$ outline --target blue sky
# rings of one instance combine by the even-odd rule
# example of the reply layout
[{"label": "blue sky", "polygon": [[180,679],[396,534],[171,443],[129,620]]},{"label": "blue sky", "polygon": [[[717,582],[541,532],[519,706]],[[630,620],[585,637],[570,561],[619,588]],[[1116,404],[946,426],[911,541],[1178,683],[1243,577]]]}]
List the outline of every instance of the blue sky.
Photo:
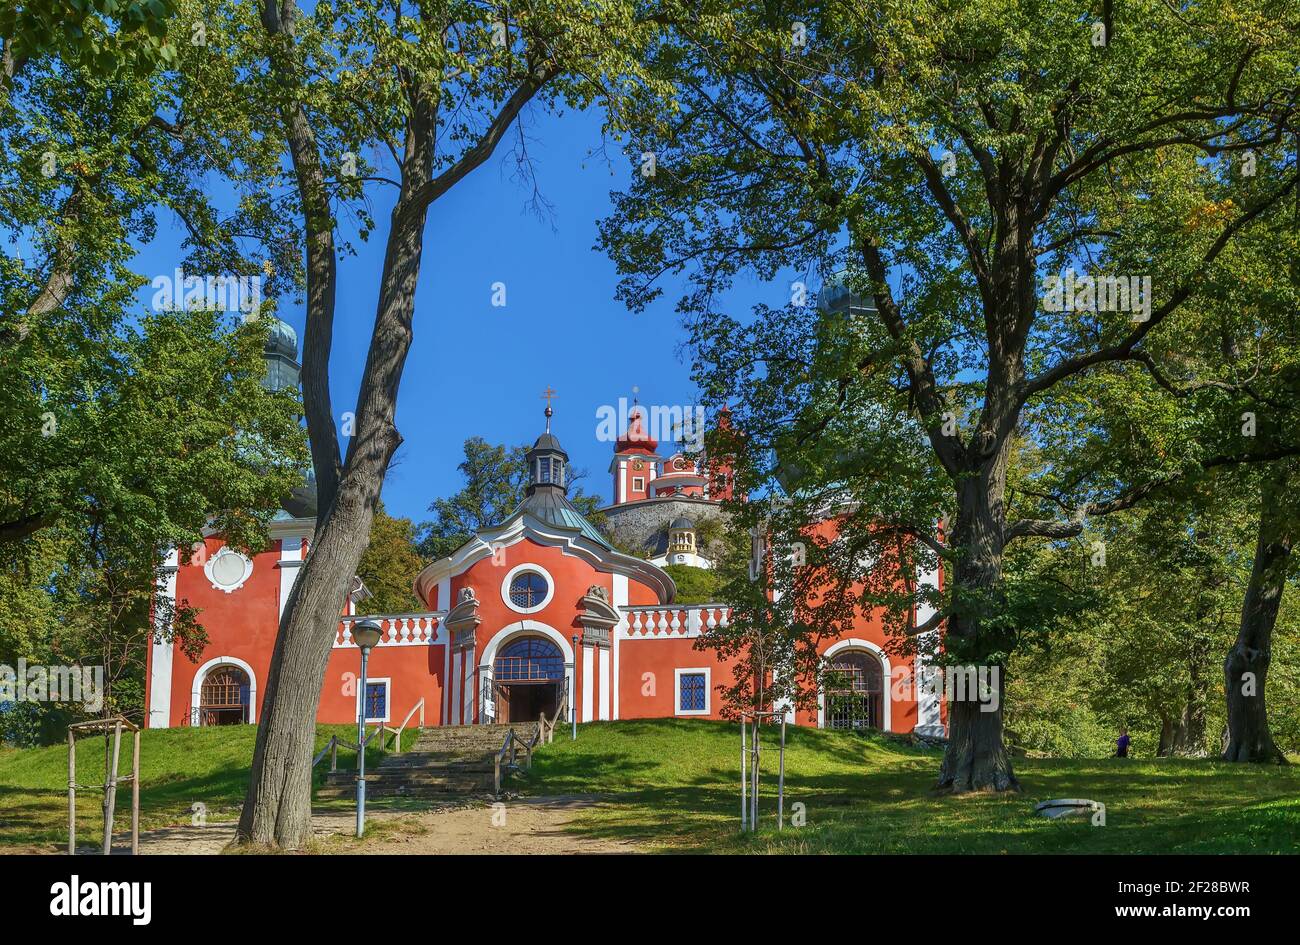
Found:
[{"label": "blue sky", "polygon": [[[609,500],[611,444],[596,440],[597,408],[631,397],[634,385],[643,404],[691,405],[695,398],[680,319],[673,309],[681,284],[667,281],[665,296],[648,311],[635,316],[613,297],[618,277],[610,260],[594,247],[598,220],[610,212],[609,190],[624,187],[634,169],[630,161],[614,164],[588,153],[600,145],[600,119],[594,111],[553,116],[534,108],[524,118],[539,188],[554,210],[543,220],[525,207],[532,190],[514,178],[513,137],[504,141],[497,154],[439,200],[429,214],[411,350],[400,391],[396,423],[405,440],[384,487],[389,513],[423,521],[430,501],[459,489],[463,440],[476,434],[494,443],[530,443],[544,428],[542,389],[556,389],[554,428],[575,465],[590,472],[582,487]],[[393,188],[375,188],[373,214],[380,225],[368,244],[358,243],[358,256],[340,258],[339,290],[331,370],[334,409],[339,417],[354,406],[372,327]],[[179,260],[176,251],[181,233],[162,224],[155,242],[143,248],[134,268],[142,274],[170,273]],[[737,314],[747,313],[752,304],[788,296],[788,284],[763,286],[743,279],[728,297]],[[302,333],[305,309],[292,300],[281,300],[278,314]],[[493,282],[506,283],[506,306],[491,305]]]}]

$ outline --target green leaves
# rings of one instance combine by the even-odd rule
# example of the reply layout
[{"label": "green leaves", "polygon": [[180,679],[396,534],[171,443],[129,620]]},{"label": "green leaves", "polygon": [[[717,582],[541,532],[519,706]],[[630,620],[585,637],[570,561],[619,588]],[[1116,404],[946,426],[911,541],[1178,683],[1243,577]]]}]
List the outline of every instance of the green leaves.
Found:
[{"label": "green leaves", "polygon": [[178,9],[175,0],[145,0],[138,2],[121,3],[116,0],[30,0],[0,9],[0,36],[9,55],[17,62],[49,55],[94,70],[103,76],[111,76],[124,60],[137,67],[143,62],[145,69],[155,59],[169,60],[174,55],[165,44],[169,23]]}]

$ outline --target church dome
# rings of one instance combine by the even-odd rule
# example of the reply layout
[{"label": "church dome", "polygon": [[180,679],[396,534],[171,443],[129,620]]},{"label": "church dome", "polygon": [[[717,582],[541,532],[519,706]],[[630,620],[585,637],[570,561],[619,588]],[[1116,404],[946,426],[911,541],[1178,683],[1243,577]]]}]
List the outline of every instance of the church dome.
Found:
[{"label": "church dome", "polygon": [[688,518],[682,517],[678,517],[672,521],[669,526],[670,530],[684,530],[695,531],[695,526]]},{"label": "church dome", "polygon": [[532,447],[532,451],[545,450],[559,452],[564,452],[557,438],[549,432],[545,432],[539,436]]},{"label": "church dome", "polygon": [[568,458],[559,441],[550,431],[550,423],[554,412],[549,402],[544,412],[546,419],[546,428],[525,455],[530,480],[526,490],[526,495],[531,496],[536,492],[558,490],[562,495],[567,489],[567,475],[566,470]]},{"label": "church dome", "polygon": [[851,315],[859,315],[877,311],[872,296],[853,291],[849,285],[849,277],[846,271],[840,270],[828,277],[819,294],[818,305],[823,311],[833,313],[847,313]]},{"label": "church dome", "polygon": [[620,453],[636,451],[653,454],[658,447],[658,443],[645,429],[646,410],[634,404],[627,429],[622,436],[617,439],[615,453]]},{"label": "church dome", "polygon": [[277,355],[296,361],[298,353],[298,337],[296,332],[288,323],[273,317],[273,323],[270,335],[264,348],[264,352],[269,355]]}]

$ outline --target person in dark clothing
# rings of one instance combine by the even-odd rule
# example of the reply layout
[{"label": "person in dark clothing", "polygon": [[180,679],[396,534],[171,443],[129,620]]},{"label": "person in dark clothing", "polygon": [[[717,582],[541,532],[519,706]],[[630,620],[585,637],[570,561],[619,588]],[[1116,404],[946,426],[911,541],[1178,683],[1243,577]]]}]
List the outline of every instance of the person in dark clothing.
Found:
[{"label": "person in dark clothing", "polygon": [[1117,740],[1117,746],[1116,757],[1124,758],[1128,757],[1128,750],[1130,742],[1130,738],[1126,728],[1122,728],[1119,738]]}]

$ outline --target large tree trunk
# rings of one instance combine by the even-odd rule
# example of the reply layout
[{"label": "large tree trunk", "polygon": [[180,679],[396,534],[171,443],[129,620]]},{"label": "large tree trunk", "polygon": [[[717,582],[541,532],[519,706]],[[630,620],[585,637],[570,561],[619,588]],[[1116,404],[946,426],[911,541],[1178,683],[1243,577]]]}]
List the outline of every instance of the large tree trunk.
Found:
[{"label": "large tree trunk", "polygon": [[[311,762],[321,690],[346,593],[368,543],[372,518],[388,465],[401,440],[394,423],[397,393],[411,338],[416,283],[420,267],[425,217],[425,206],[408,203],[407,194],[428,177],[419,172],[410,175],[409,183],[393,212],[376,320],[357,408],[356,427],[335,497],[313,537],[305,566],[288,599],[274,650],[258,732],[249,787],[236,836],[242,842],[273,844],[290,850],[302,847],[311,837]],[[428,159],[412,158],[416,168],[428,169]]]},{"label": "large tree trunk", "polygon": [[1020,790],[1003,739],[1002,696],[1005,688],[1002,661],[992,655],[1007,652],[1006,629],[992,626],[987,619],[1001,612],[1002,557],[1004,544],[1004,497],[1006,449],[1005,443],[994,460],[958,486],[958,512],[951,543],[962,553],[954,569],[952,616],[948,619],[945,649],[959,663],[987,669],[996,703],[989,698],[956,701],[948,694],[948,740],[936,789],[958,793],[974,791],[1015,791]]},{"label": "large tree trunk", "polygon": [[1157,755],[1165,757],[1203,757],[1207,755],[1205,705],[1194,695],[1189,692],[1187,700],[1177,718],[1163,715],[1160,740],[1157,750]]},{"label": "large tree trunk", "polygon": [[1243,604],[1239,634],[1225,657],[1224,674],[1228,721],[1228,742],[1222,757],[1228,761],[1286,764],[1286,758],[1273,741],[1268,723],[1265,697],[1266,683],[1271,657],[1271,639],[1285,586],[1287,568],[1295,536],[1295,521],[1289,509],[1289,467],[1285,461],[1268,477],[1262,490],[1256,552]]},{"label": "large tree trunk", "polygon": [[1003,742],[1003,716],[1000,701],[996,712],[982,711],[984,706],[971,701],[948,702],[949,737],[942,763],[938,786],[942,790],[958,793],[973,791],[1019,791],[1019,785],[1013,773],[1010,756]]},{"label": "large tree trunk", "polygon": [[238,828],[239,841],[298,849],[311,838],[311,760],[314,749],[316,716],[326,670],[344,601],[338,589],[348,587],[366,543],[381,476],[344,483],[322,529],[318,529],[306,562],[288,600],[273,654],[259,724],[249,787]]}]

